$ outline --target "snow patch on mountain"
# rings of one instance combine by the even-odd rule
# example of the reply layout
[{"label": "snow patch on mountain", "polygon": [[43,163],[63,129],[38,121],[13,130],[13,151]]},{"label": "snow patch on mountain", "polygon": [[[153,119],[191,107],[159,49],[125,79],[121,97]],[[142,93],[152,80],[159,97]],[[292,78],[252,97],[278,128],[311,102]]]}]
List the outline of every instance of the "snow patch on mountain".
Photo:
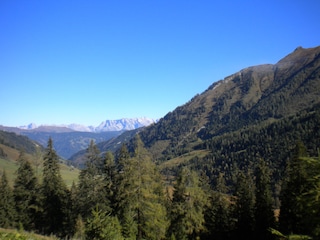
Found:
[{"label": "snow patch on mountain", "polygon": [[21,129],[28,130],[32,130],[36,129],[40,127],[57,127],[66,128],[70,129],[74,131],[85,132],[97,132],[118,131],[133,130],[141,127],[148,126],[156,122],[157,121],[151,118],[144,117],[140,118],[126,118],[115,120],[107,120],[103,121],[100,125],[96,127],[92,126],[87,126],[79,124],[72,124],[50,125],[37,125],[34,123],[27,125],[18,127]]},{"label": "snow patch on mountain", "polygon": [[30,130],[34,129],[38,127],[35,123],[30,123],[30,124],[18,127],[21,129]]},{"label": "snow patch on mountain", "polygon": [[68,124],[70,125],[65,125],[65,127],[69,128],[75,131],[86,132],[95,132],[95,127],[91,126],[87,126],[79,124]]},{"label": "snow patch on mountain", "polygon": [[150,125],[156,121],[152,119],[144,117],[145,118],[134,118],[128,119],[130,118],[125,118],[117,120],[108,120],[104,121],[96,128],[95,129],[96,132],[113,131],[120,131],[127,130],[131,130]]}]

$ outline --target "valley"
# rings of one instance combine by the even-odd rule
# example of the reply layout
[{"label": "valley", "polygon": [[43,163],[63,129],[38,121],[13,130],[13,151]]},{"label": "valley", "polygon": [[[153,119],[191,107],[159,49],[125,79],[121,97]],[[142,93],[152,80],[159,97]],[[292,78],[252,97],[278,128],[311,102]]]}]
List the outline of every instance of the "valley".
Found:
[{"label": "valley", "polygon": [[[28,228],[48,235],[53,232],[58,236],[67,237],[83,233],[94,234],[96,225],[102,224],[100,233],[105,229],[121,238],[172,239],[211,239],[218,236],[222,239],[237,239],[239,233],[251,239],[272,238],[281,235],[286,237],[293,233],[319,238],[319,182],[320,166],[319,157],[320,135],[320,47],[310,48],[299,47],[275,64],[267,64],[249,67],[215,82],[204,91],[151,124],[117,131],[81,132],[64,127],[25,129],[2,128],[0,132],[0,170],[7,172],[9,188],[2,178],[2,192],[10,192],[18,167],[17,161],[22,151],[26,152],[25,159],[19,160],[19,166],[27,166],[29,161],[41,183],[41,198],[47,207],[38,212],[42,219],[54,219],[32,224],[25,222]],[[18,223],[12,218],[12,227]]]}]

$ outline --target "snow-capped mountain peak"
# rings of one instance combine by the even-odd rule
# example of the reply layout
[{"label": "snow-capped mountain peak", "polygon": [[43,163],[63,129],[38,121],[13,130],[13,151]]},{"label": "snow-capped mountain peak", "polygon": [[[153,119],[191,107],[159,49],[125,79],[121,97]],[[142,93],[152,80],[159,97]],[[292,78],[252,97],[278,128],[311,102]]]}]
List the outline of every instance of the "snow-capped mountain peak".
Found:
[{"label": "snow-capped mountain peak", "polygon": [[30,123],[30,124],[18,127],[21,129],[24,129],[29,130],[34,129],[38,127],[35,123]]},{"label": "snow-capped mountain peak", "polygon": [[96,127],[92,126],[87,126],[73,123],[73,124],[50,125],[37,125],[33,123],[32,123],[28,125],[18,127],[21,129],[30,130],[32,130],[41,127],[57,127],[66,128],[70,129],[74,131],[85,132],[97,132],[118,131],[132,130],[134,129],[146,126],[148,126],[156,122],[156,120],[150,118],[144,117],[140,118],[124,118],[116,120],[107,120],[103,121],[100,125]]},{"label": "snow-capped mountain peak", "polygon": [[110,131],[114,131],[131,130],[136,129],[141,127],[151,125],[152,123],[156,123],[154,119],[143,117],[145,118],[126,118],[115,120],[108,120],[104,121],[97,127],[95,129],[96,132]]}]

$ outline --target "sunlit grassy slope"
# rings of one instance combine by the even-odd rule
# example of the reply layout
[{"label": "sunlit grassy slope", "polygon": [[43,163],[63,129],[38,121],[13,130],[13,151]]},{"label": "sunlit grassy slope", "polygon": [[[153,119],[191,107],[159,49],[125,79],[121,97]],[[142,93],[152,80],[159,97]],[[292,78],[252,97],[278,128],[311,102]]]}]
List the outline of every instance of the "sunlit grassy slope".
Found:
[{"label": "sunlit grassy slope", "polygon": [[186,164],[192,159],[196,157],[200,157],[199,158],[203,157],[208,154],[209,151],[205,150],[196,150],[171,159],[167,161],[160,164],[160,169],[171,168],[176,167],[182,164]]},{"label": "sunlit grassy slope", "polygon": [[[17,162],[16,159],[18,159],[19,153],[16,149],[13,149],[6,146],[0,144],[0,147],[3,148],[8,156],[5,158],[1,158],[0,156],[0,172],[5,171],[9,182],[12,187],[13,185],[14,180],[16,177],[16,172],[18,168],[19,167]],[[64,164],[60,164],[60,172],[63,179],[68,187],[71,187],[72,183],[78,181],[78,177],[80,170],[76,168],[71,167]],[[26,154],[27,158],[29,159],[31,163],[34,168],[35,173],[41,182],[42,176],[42,162],[36,163],[33,156]]]},{"label": "sunlit grassy slope", "polygon": [[0,228],[0,239],[3,240],[54,240],[58,239],[54,237],[47,237],[35,234],[22,231],[13,230],[5,229]]}]

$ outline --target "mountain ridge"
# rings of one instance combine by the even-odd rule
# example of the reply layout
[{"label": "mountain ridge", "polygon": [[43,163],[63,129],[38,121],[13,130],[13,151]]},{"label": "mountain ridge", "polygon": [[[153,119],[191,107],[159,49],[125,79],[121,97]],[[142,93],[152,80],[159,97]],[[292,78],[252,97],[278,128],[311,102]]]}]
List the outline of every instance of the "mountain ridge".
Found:
[{"label": "mountain ridge", "polygon": [[96,127],[87,127],[79,124],[59,125],[37,125],[33,123],[19,128],[15,127],[10,127],[0,126],[0,130],[9,132],[13,132],[17,134],[26,136],[37,142],[45,148],[49,137],[53,139],[56,151],[63,158],[68,159],[74,154],[82,150],[86,149],[92,139],[96,143],[98,143],[109,140],[116,137],[124,132],[133,130],[147,126],[156,122],[157,121],[150,118],[144,117],[142,118],[124,118],[116,120],[106,120]]},{"label": "mountain ridge", "polygon": [[87,126],[80,124],[73,123],[71,124],[44,124],[38,125],[34,123],[31,123],[27,125],[16,127],[23,130],[29,130],[47,132],[66,132],[70,131],[85,132],[93,132],[100,133],[98,132],[116,131],[133,130],[142,127],[147,126],[156,122],[157,120],[151,118],[143,117],[139,117],[135,118],[124,118],[113,120],[108,120],[102,121],[99,125],[95,127],[91,125]]}]

